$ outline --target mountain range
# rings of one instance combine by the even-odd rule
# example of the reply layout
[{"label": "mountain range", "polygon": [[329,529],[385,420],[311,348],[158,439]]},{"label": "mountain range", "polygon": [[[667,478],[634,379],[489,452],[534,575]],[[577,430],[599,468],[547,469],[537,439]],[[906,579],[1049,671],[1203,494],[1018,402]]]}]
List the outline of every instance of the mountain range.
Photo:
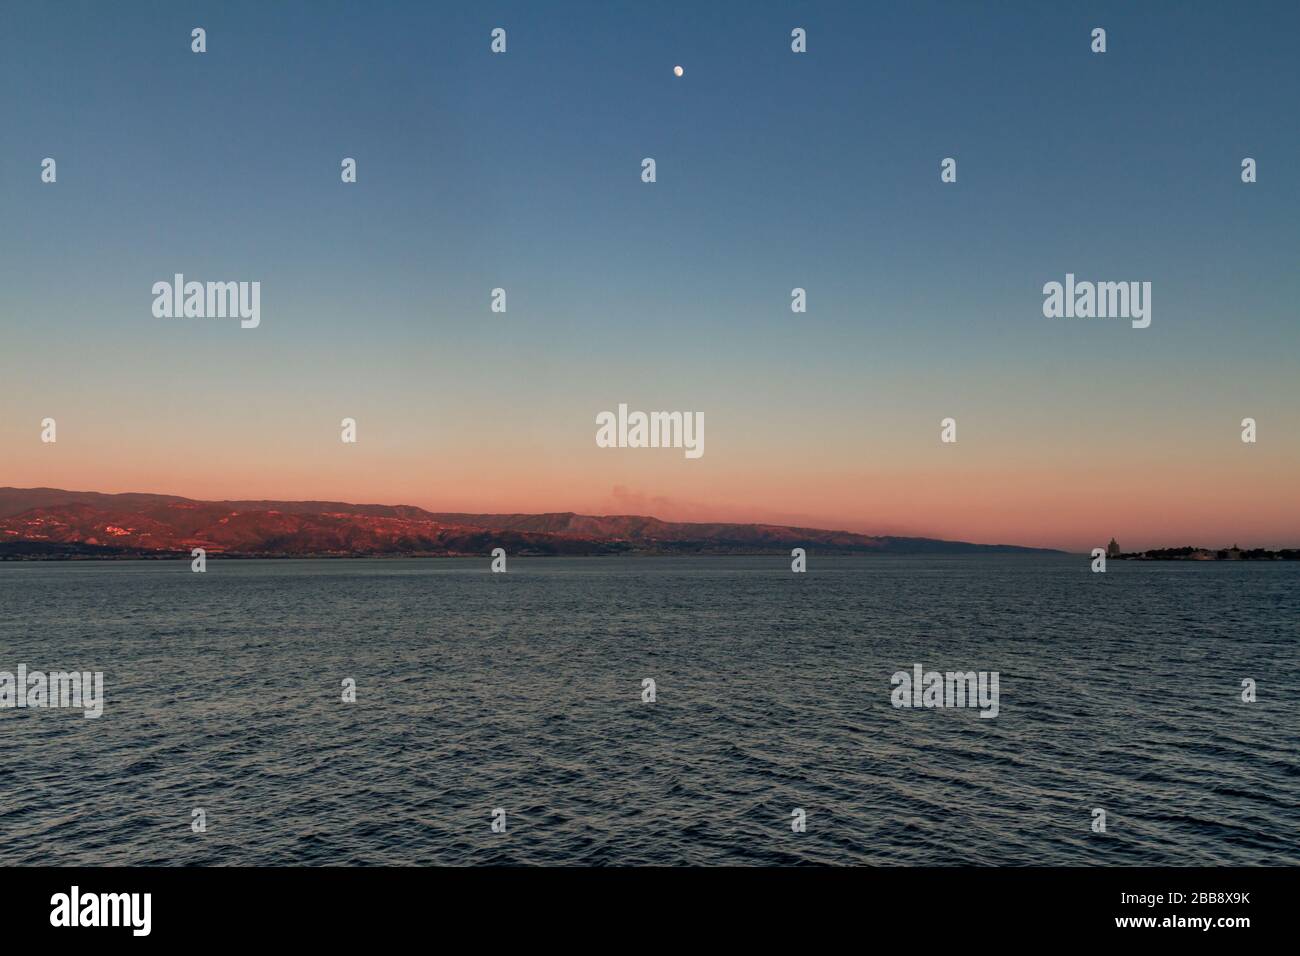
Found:
[{"label": "mountain range", "polygon": [[569,512],[538,514],[478,514],[430,512],[414,506],[314,501],[203,501],[168,495],[136,493],[110,494],[53,489],[0,487],[0,559],[187,556],[194,547],[232,557],[280,557],[486,555],[499,546],[511,555],[649,553],[773,553],[803,547],[825,553],[927,553],[1034,552],[1040,549],[905,537],[871,536],[848,532],[765,524],[672,522],[636,515],[592,516]]}]

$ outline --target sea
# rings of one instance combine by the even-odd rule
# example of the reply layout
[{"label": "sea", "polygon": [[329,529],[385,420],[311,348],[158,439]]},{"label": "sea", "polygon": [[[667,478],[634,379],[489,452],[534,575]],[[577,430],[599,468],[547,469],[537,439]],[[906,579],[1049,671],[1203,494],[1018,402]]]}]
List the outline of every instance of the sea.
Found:
[{"label": "sea", "polygon": [[[0,708],[0,855],[8,865],[1171,865],[1297,865],[1300,851],[1300,562],[1112,562],[1099,574],[1085,555],[825,556],[811,552],[805,573],[792,573],[789,556],[509,557],[506,573],[491,573],[490,558],[210,560],[201,574],[186,561],[0,562],[0,670],[103,672],[103,715],[91,719],[75,708]],[[973,707],[896,707],[894,674],[923,670],[998,674],[997,717]]]}]

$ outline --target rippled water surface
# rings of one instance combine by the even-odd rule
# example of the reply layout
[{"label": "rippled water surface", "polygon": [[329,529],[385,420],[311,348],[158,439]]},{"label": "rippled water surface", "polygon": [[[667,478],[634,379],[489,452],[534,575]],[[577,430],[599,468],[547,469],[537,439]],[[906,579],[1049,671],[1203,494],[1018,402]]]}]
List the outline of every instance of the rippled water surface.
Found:
[{"label": "rippled water surface", "polygon": [[[69,710],[0,710],[0,853],[8,864],[680,864],[1300,864],[1300,564],[1112,564],[1101,576],[1082,557],[817,557],[801,576],[782,557],[578,558],[511,559],[507,575],[488,573],[488,559],[212,561],[203,575],[178,562],[0,564],[0,668],[103,670],[107,701],[98,721]],[[892,708],[890,676],[919,662],[928,669],[999,671],[1001,712]],[[1241,702],[1241,679],[1258,681],[1258,702]],[[358,703],[341,703],[342,679],[356,679]],[[1107,810],[1107,833],[1091,833],[1093,807]],[[791,832],[792,809],[807,811],[807,833]],[[657,681],[657,702],[641,702],[643,677]],[[495,807],[507,810],[507,833],[490,830]],[[192,809],[206,811],[207,832],[191,832]]]}]

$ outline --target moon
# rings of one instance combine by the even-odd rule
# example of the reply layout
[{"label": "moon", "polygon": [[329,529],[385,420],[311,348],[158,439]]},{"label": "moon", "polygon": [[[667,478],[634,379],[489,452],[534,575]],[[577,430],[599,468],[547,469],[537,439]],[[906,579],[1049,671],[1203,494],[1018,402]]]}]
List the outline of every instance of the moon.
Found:
[{"label": "moon", "polygon": [[679,77],[683,76],[684,72],[683,67],[679,65],[673,67],[673,72],[675,76]]}]

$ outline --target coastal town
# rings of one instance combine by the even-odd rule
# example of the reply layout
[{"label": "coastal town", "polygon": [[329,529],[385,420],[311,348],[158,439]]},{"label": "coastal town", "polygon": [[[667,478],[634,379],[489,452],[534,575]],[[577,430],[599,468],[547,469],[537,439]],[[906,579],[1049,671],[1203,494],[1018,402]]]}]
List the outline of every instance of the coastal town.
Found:
[{"label": "coastal town", "polygon": [[1109,560],[1167,560],[1212,561],[1248,560],[1253,561],[1300,560],[1300,549],[1284,549],[1275,551],[1259,548],[1245,550],[1241,549],[1235,544],[1230,548],[1216,549],[1199,548],[1190,546],[1175,548],[1153,549],[1147,551],[1124,553],[1116,541],[1113,537],[1107,547],[1106,555]]}]

